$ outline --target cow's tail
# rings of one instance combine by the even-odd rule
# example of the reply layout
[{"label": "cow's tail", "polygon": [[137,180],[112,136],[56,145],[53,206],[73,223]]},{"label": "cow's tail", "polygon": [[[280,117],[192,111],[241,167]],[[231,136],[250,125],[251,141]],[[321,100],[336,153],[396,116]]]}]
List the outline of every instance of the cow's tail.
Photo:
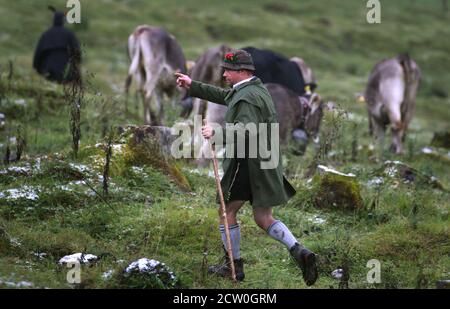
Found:
[{"label": "cow's tail", "polygon": [[412,73],[413,75],[413,71],[411,65],[411,61],[410,57],[408,53],[403,53],[405,54],[401,54],[398,56],[398,60],[403,70],[404,74],[405,89],[404,90],[404,98],[406,99],[408,95],[409,91],[409,87],[411,86],[411,82],[413,78]]},{"label": "cow's tail", "polygon": [[131,60],[131,64],[129,69],[128,74],[125,85],[125,92],[128,97],[129,89],[129,88],[131,84],[133,76],[134,75],[138,72],[139,68],[140,58],[140,50],[139,37],[137,37],[133,34],[130,38],[128,44],[128,50],[129,56]]},{"label": "cow's tail", "polygon": [[404,100],[401,105],[401,112],[403,124],[404,129],[407,129],[415,110],[415,100],[417,89],[419,85],[420,81],[420,71],[414,61],[410,58],[409,54],[405,53],[406,54],[401,54],[397,57],[400,64],[403,70],[404,74],[404,81],[405,85],[404,94]]}]

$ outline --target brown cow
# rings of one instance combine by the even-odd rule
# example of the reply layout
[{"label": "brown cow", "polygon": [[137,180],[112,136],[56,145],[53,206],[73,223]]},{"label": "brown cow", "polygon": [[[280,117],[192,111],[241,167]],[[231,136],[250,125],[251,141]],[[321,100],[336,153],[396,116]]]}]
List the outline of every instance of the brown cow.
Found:
[{"label": "brown cow", "polygon": [[[128,52],[131,62],[128,75],[125,86],[125,91],[127,95],[133,78],[136,80],[138,89],[142,93],[144,104],[144,122],[147,124],[160,125],[162,121],[164,108],[161,100],[164,94],[176,101],[180,96],[184,95],[184,91],[180,88],[176,87],[176,79],[173,73],[178,72],[186,73],[186,62],[185,57],[181,48],[174,37],[163,29],[146,25],[142,25],[137,27],[128,39]],[[151,105],[153,94],[155,92],[156,106],[156,111]]]},{"label": "brown cow", "polygon": [[[204,83],[221,87],[225,87],[223,80],[223,71],[220,66],[222,59],[226,53],[232,50],[232,48],[224,44],[209,49],[197,59],[189,75],[194,80],[200,81]],[[209,105],[207,101],[196,98],[185,98],[182,102],[183,110],[181,116],[186,118],[193,112],[194,115],[201,115],[204,120],[206,117],[206,111]]]},{"label": "brown cow", "polygon": [[313,94],[309,97],[299,96],[294,92],[281,85],[271,83],[265,84],[273,100],[277,114],[279,125],[280,146],[286,146],[288,143],[294,130],[299,129],[303,130],[309,138],[317,138],[323,113],[323,106],[322,101],[319,95]]},{"label": "brown cow", "polygon": [[419,86],[421,75],[420,69],[414,61],[405,53],[394,58],[382,61],[376,64],[370,75],[366,89],[365,96],[369,117],[369,123],[370,133],[380,140],[382,150],[386,127],[389,123],[391,125],[392,137],[391,151],[398,154],[403,152],[403,143],[405,135],[415,110],[415,104],[416,94]]},{"label": "brown cow", "polygon": [[[190,75],[193,80],[197,80],[209,84],[221,87],[225,87],[222,76],[223,72],[220,66],[225,54],[233,49],[223,43],[222,45],[208,49],[206,52],[197,59]],[[198,98],[193,98],[187,97],[182,102],[183,110],[181,116],[187,118],[192,112],[193,116],[199,115],[209,123],[217,123],[224,126],[224,117],[226,110],[226,106],[221,105],[205,101]],[[208,142],[201,136],[200,132],[194,132],[193,143],[195,145],[202,145],[197,149],[198,151],[197,156],[200,156],[200,152],[206,153],[209,146]],[[198,163],[201,167],[210,163],[203,158],[199,158]]]}]

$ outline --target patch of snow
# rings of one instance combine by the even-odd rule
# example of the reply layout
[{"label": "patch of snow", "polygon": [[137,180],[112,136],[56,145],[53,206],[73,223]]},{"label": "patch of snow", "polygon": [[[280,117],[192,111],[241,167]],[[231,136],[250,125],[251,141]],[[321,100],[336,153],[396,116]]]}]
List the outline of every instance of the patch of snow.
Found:
[{"label": "patch of snow", "polygon": [[421,152],[425,154],[428,154],[433,153],[433,149],[429,147],[426,147],[422,148]]},{"label": "patch of snow", "polygon": [[111,270],[109,270],[105,272],[102,274],[102,278],[106,280],[110,279],[115,272],[112,268]]},{"label": "patch of snow", "polygon": [[150,260],[146,258],[142,258],[132,263],[126,268],[125,272],[129,273],[130,272],[137,268],[140,272],[144,272],[153,270],[154,268],[160,264],[162,264],[160,262],[153,259]]},{"label": "patch of snow", "polygon": [[34,168],[35,169],[38,171],[41,171],[41,158],[37,158],[35,161]]},{"label": "patch of snow", "polygon": [[5,285],[6,287],[15,288],[30,288],[34,286],[32,282],[25,281],[21,281],[17,283],[10,281],[4,281],[0,279],[0,285]]},{"label": "patch of snow", "polygon": [[361,122],[365,120],[365,118],[363,116],[350,112],[349,111],[347,115],[349,120],[357,122]]},{"label": "patch of snow", "polygon": [[355,177],[357,176],[352,173],[346,174],[335,170],[326,166],[322,165],[318,165],[318,169],[324,172],[326,172],[340,175],[348,177]]},{"label": "patch of snow", "polygon": [[97,256],[91,254],[75,253],[75,254],[64,256],[64,257],[60,259],[58,263],[61,265],[64,265],[68,263],[76,263],[89,264],[90,262],[94,262],[98,259]]},{"label": "patch of snow", "polygon": [[131,167],[133,171],[134,172],[138,174],[140,174],[144,173],[144,171],[143,167],[137,166],[133,166]]},{"label": "patch of snow", "polygon": [[113,152],[117,152],[119,153],[123,152],[125,144],[113,144],[112,147]]},{"label": "patch of snow", "polygon": [[110,85],[112,91],[118,93],[122,93],[122,87],[118,85],[113,83],[113,84]]},{"label": "patch of snow", "polygon": [[310,218],[308,218],[308,221],[313,222],[315,224],[322,224],[326,223],[326,219],[322,218],[319,216],[315,215],[314,217]]},{"label": "patch of snow", "polygon": [[[215,178],[215,175],[213,170],[210,170],[208,173],[208,177]],[[218,173],[220,178],[222,178],[224,174],[223,170],[220,168],[219,167]]]},{"label": "patch of snow", "polygon": [[18,189],[14,188],[15,189],[9,189],[2,192],[0,192],[0,198],[12,199],[12,200],[24,198],[24,199],[35,200],[39,200],[38,189],[29,186],[25,186],[23,187]]},{"label": "patch of snow", "polygon": [[342,269],[337,269],[335,270],[331,273],[332,277],[336,278],[337,279],[341,279],[344,274],[344,270]]},{"label": "patch of snow", "polygon": [[29,167],[22,167],[12,166],[7,169],[8,172],[21,173],[26,174],[30,172],[31,172],[31,168]]},{"label": "patch of snow", "polygon": [[392,166],[392,167],[387,168],[385,171],[385,172],[388,176],[392,178],[396,176],[398,172],[396,168]]},{"label": "patch of snow", "polygon": [[158,276],[162,273],[165,273],[165,275],[169,275],[169,280],[173,281],[177,280],[173,272],[169,271],[165,264],[160,262],[153,259],[142,258],[132,263],[125,269],[125,273],[130,274],[136,271],[137,270],[141,273],[143,273],[154,274]]},{"label": "patch of snow", "polygon": [[384,179],[381,177],[376,177],[368,181],[367,185],[370,187],[377,186],[379,186],[384,183]]},{"label": "patch of snow", "polygon": [[82,172],[87,172],[89,169],[86,165],[71,163],[69,163],[70,166],[75,169],[78,170],[78,171],[84,173]]},{"label": "patch of snow", "polygon": [[397,160],[393,161],[388,160],[383,163],[385,164],[391,164],[400,165],[404,165],[404,163],[400,161]]},{"label": "patch of snow", "polygon": [[47,255],[46,253],[34,252],[31,253],[38,258],[40,260],[44,259]]},{"label": "patch of snow", "polygon": [[22,245],[20,241],[16,238],[12,238],[14,237],[10,238],[10,241],[12,245],[16,247],[20,247]]},{"label": "patch of snow", "polygon": [[89,196],[96,196],[96,194],[93,190],[89,189],[85,191],[85,194]]},{"label": "patch of snow", "polygon": [[25,281],[21,281],[17,283],[16,286],[20,288],[28,288],[33,287],[33,283],[31,282]]},{"label": "patch of snow", "polygon": [[202,172],[198,169],[189,169],[188,172],[194,174],[200,174],[201,176]]},{"label": "patch of snow", "polygon": [[25,99],[17,99],[13,102],[17,105],[24,106],[26,106],[26,102]]}]

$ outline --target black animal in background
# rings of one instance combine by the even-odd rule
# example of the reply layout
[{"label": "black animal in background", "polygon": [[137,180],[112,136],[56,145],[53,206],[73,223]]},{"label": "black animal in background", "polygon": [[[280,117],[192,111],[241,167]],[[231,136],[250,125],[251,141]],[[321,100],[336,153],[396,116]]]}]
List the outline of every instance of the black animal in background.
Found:
[{"label": "black animal in background", "polygon": [[64,28],[65,13],[56,10],[49,5],[49,9],[54,12],[53,21],[53,26],[42,34],[37,45],[34,55],[33,63],[33,67],[40,74],[49,80],[61,83],[70,82],[79,78],[79,65],[81,61],[81,53],[80,44],[74,33],[68,29]]},{"label": "black animal in background", "polygon": [[282,55],[269,50],[264,50],[252,47],[246,47],[242,49],[245,50],[251,54],[256,70],[255,75],[260,78],[263,83],[274,83],[279,84],[291,90],[300,96],[305,94],[305,86],[309,85],[312,92],[318,86],[313,82],[305,82],[305,79],[297,63],[288,59]]}]

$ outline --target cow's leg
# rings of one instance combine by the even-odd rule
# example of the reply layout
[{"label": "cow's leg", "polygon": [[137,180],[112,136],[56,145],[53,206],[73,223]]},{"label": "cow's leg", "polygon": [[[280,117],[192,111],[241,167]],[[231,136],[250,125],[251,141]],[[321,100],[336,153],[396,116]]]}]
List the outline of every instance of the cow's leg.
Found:
[{"label": "cow's leg", "polygon": [[[145,94],[144,91],[140,90],[137,90],[135,93],[134,99],[135,105],[134,103],[135,112],[137,112],[139,111],[139,107],[140,101],[144,102],[145,98]],[[142,104],[144,104],[143,102]]]},{"label": "cow's leg", "polygon": [[134,78],[136,80],[137,90],[135,93],[135,112],[139,112],[139,107],[140,101],[141,99],[143,103],[141,104],[144,104],[145,100],[145,91],[143,87],[143,78],[141,74],[136,74]]},{"label": "cow's leg", "polygon": [[151,109],[150,111],[151,106],[152,94],[147,92],[146,91],[143,99],[144,113],[144,123],[147,125],[151,125],[153,116],[152,118]]},{"label": "cow's leg", "polygon": [[369,134],[370,136],[374,136],[373,121],[374,121],[371,115],[370,111],[369,110],[368,116],[369,122],[368,120],[369,126]]},{"label": "cow's leg", "polygon": [[162,125],[163,122],[164,112],[163,94],[162,90],[157,87],[156,89],[155,87],[156,111],[154,121],[155,125]]},{"label": "cow's leg", "polygon": [[151,79],[145,83],[144,87],[145,91],[144,107],[144,120],[146,124],[150,125],[154,125],[153,122],[157,119],[155,114],[152,109],[152,100],[156,84],[156,81],[152,78],[154,78],[152,74],[148,73],[151,71],[146,69],[146,77]]},{"label": "cow's leg", "polygon": [[379,155],[378,157],[381,159],[383,158],[384,145],[385,141],[385,134],[386,126],[383,124],[378,123],[377,120],[372,117],[369,117],[369,121],[371,122],[373,131],[373,135],[378,145]]},{"label": "cow's leg", "polygon": [[393,124],[391,128],[392,136],[392,143],[390,147],[391,151],[397,154],[399,154],[403,153],[403,142],[402,144],[404,134],[404,130],[401,122],[399,123]]},{"label": "cow's leg", "polygon": [[209,153],[210,151],[210,147],[209,142],[205,139],[203,139],[201,147],[201,152],[200,150],[199,155],[197,161],[197,166],[200,168],[204,168],[209,167],[211,160],[206,157]]},{"label": "cow's leg", "polygon": [[129,111],[128,110],[128,105],[129,89],[132,82],[132,76],[133,75],[129,74],[125,82],[125,112]]},{"label": "cow's leg", "polygon": [[395,104],[392,108],[388,110],[388,114],[391,126],[392,139],[392,143],[390,147],[390,151],[395,152],[393,153],[399,154],[403,152],[403,148],[402,141],[404,131],[403,124],[401,120],[400,108],[396,108]]}]

